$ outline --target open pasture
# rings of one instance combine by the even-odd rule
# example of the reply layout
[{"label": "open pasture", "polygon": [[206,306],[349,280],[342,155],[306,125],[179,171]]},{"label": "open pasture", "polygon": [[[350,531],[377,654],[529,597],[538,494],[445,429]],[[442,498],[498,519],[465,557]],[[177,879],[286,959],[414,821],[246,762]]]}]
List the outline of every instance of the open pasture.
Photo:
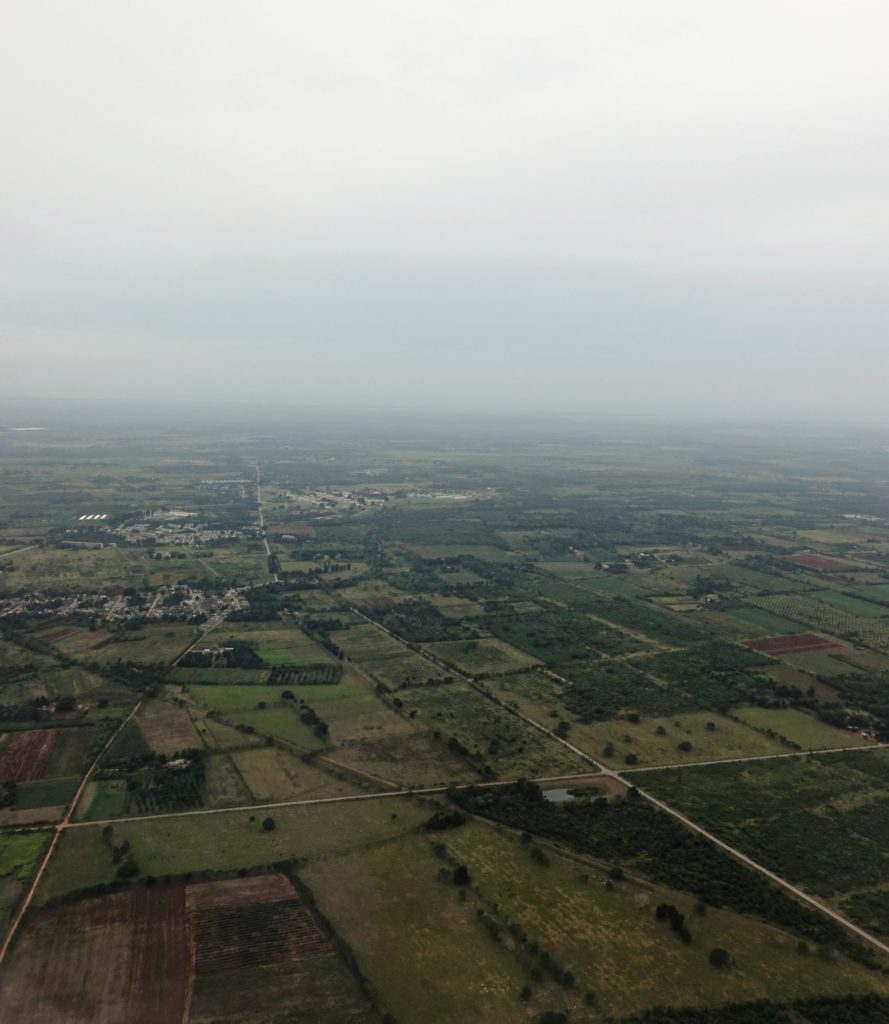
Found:
[{"label": "open pasture", "polygon": [[201,741],[191,717],[186,709],[168,701],[160,700],[151,700],[144,704],[135,717],[142,734],[152,751],[168,757],[185,750],[201,746]]},{"label": "open pasture", "polygon": [[475,765],[488,767],[494,775],[514,778],[566,774],[587,770],[588,764],[551,738],[513,716],[507,717],[487,699],[461,682],[446,686],[418,689],[405,695],[405,706],[418,711],[418,721],[439,733],[443,741],[453,743],[464,748]]},{"label": "open pasture", "polygon": [[22,833],[7,833],[0,837],[0,938],[5,934],[6,926],[20,899],[24,896],[26,886],[33,876],[50,840],[51,834],[49,830],[36,830]]},{"label": "open pasture", "polygon": [[800,624],[789,619],[779,616],[760,608],[746,606],[727,608],[725,614],[735,619],[741,620],[755,626],[769,634],[791,634],[799,632]]},{"label": "open pasture", "polygon": [[404,686],[421,685],[431,678],[442,675],[442,670],[377,627],[368,623],[337,631],[332,634],[332,639],[349,657],[387,685],[393,688]]},{"label": "open pasture", "polygon": [[857,747],[872,741],[851,730],[838,728],[822,721],[806,710],[794,708],[766,708],[755,706],[734,709],[732,715],[751,727],[785,738],[803,749],[829,749],[837,747]]},{"label": "open pasture", "polygon": [[644,717],[637,723],[623,718],[589,724],[577,723],[571,725],[569,741],[607,766],[618,770],[670,764],[684,764],[728,758],[772,755],[789,752],[777,739],[761,734],[746,724],[715,712],[686,712],[668,716]]},{"label": "open pasture", "polygon": [[848,593],[837,590],[821,590],[810,592],[808,596],[815,600],[857,616],[862,616],[866,618],[889,619],[889,607],[883,606],[870,601],[860,599],[856,596],[852,596]]},{"label": "open pasture", "polygon": [[[430,809],[405,796],[388,799],[275,808],[272,812],[277,827],[272,832],[264,831],[255,811],[240,807],[212,814],[134,820],[114,826],[117,841],[128,840],[143,875],[159,876],[206,870],[236,871],[240,868],[267,865],[295,857],[313,859],[385,841],[413,831],[430,816]],[[102,825],[86,824],[65,830],[35,899],[41,904],[60,895],[114,879],[117,868],[102,837]]]},{"label": "open pasture", "polygon": [[[796,935],[729,911],[709,908],[703,917],[693,917],[694,897],[633,875],[607,888],[609,864],[586,857],[566,856],[545,843],[546,866],[535,861],[516,833],[473,822],[438,837],[406,836],[386,848],[370,848],[310,862],[303,872],[325,914],[352,946],[371,982],[384,993],[397,1019],[445,1024],[459,1019],[498,1023],[539,1020],[545,1011],[570,1013],[570,1020],[589,1024],[656,1005],[714,1007],[728,999],[793,998],[811,994],[870,990],[875,981],[869,971],[840,957],[826,968],[818,959],[799,956]],[[690,921],[694,939],[686,946],[655,919],[654,909],[662,901],[680,906]],[[539,968],[539,961],[516,936],[545,950],[553,962],[572,973],[575,984],[565,989]],[[730,944],[737,969],[720,976],[706,962],[710,947]],[[467,866],[471,882],[463,892],[438,873],[450,874],[456,863]],[[525,983],[532,991],[524,1005],[516,996]],[[598,1006],[590,1007],[584,998],[588,990],[598,994]],[[445,856],[436,856],[432,843],[442,840]],[[400,969],[406,956],[413,963],[411,972]],[[393,860],[403,866],[399,874],[391,871]]]},{"label": "open pasture", "polygon": [[436,642],[424,645],[424,649],[445,663],[455,665],[458,670],[474,677],[500,674],[514,671],[540,664],[538,659],[519,650],[503,640],[493,638],[488,639],[449,641]]}]

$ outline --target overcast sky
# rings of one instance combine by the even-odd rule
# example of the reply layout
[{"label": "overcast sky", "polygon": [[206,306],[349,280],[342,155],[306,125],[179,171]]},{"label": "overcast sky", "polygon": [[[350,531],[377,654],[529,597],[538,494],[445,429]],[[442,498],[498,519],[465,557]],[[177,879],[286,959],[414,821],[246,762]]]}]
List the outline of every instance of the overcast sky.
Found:
[{"label": "overcast sky", "polygon": [[208,397],[392,407],[880,420],[889,423],[889,9],[884,0],[743,0],[537,0],[242,0],[29,0],[6,5],[0,42],[0,393],[22,396]]}]

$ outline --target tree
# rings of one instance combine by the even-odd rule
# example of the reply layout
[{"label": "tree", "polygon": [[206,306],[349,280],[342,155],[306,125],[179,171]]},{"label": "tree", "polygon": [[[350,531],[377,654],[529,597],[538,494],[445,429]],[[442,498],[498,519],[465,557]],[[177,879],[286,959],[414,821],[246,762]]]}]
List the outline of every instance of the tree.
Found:
[{"label": "tree", "polygon": [[728,951],[720,947],[714,947],[709,954],[709,963],[715,968],[727,968],[732,964],[732,959]]},{"label": "tree", "polygon": [[619,866],[613,866],[609,873],[612,880],[617,881],[622,881],[625,877],[623,869]]},{"label": "tree", "polygon": [[469,884],[471,880],[468,868],[464,865],[460,865],[454,869],[452,877],[455,885],[464,886]]},{"label": "tree", "polygon": [[689,752],[692,750],[692,746],[691,742],[687,741],[683,741],[678,744],[678,749],[683,752]]},{"label": "tree", "polygon": [[276,824],[274,818],[270,817],[266,817],[262,823],[262,829],[267,832],[270,832],[276,829]]}]

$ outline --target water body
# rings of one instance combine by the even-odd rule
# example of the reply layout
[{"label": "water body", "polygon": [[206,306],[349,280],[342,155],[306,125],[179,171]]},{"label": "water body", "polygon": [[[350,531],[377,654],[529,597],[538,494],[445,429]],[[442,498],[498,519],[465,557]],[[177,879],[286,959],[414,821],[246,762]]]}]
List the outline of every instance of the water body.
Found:
[{"label": "water body", "polygon": [[554,802],[566,802],[574,799],[574,797],[568,789],[562,788],[543,790],[543,795],[545,799]]}]

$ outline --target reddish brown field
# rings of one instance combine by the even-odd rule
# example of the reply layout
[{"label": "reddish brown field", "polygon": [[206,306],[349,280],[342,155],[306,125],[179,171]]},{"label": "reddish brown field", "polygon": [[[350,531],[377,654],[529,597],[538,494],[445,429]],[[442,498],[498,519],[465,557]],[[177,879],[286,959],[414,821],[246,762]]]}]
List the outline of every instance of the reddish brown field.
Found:
[{"label": "reddish brown field", "polygon": [[9,961],[0,998],[0,1020],[50,1024],[181,1024],[189,996],[191,975],[184,886],[158,886],[87,899],[53,909],[40,911],[30,920]]},{"label": "reddish brown field", "polygon": [[291,524],[280,524],[267,527],[267,533],[272,535],[291,534],[295,536],[313,536],[315,533],[315,528],[309,525],[297,523]]},{"label": "reddish brown field", "polygon": [[57,642],[67,637],[77,633],[79,629],[73,628],[63,628],[50,633],[41,635],[40,639],[49,643]]},{"label": "reddish brown field", "polygon": [[281,873],[248,878],[186,885],[137,886],[133,889],[38,911],[29,919],[7,965],[0,995],[0,1021],[52,1024],[179,1024],[186,1021],[196,975],[208,985],[231,972],[299,961],[332,952],[331,940],[292,883]]},{"label": "reddish brown field", "polygon": [[40,780],[43,776],[59,734],[59,730],[30,730],[13,734],[0,760],[0,781],[14,780],[20,782]]},{"label": "reddish brown field", "polygon": [[808,554],[802,554],[800,555],[786,556],[786,560],[794,563],[798,565],[819,570],[838,571],[859,569],[860,567],[850,563],[836,559],[818,555]]},{"label": "reddish brown field", "polygon": [[195,974],[201,976],[303,959],[329,952],[332,944],[309,908],[285,876],[278,874],[245,879],[192,885],[188,887],[187,904],[195,937]]},{"label": "reddish brown field", "polygon": [[805,633],[786,636],[778,636],[756,640],[745,641],[745,646],[765,654],[776,655],[833,649],[840,649],[842,645],[815,634]]}]

